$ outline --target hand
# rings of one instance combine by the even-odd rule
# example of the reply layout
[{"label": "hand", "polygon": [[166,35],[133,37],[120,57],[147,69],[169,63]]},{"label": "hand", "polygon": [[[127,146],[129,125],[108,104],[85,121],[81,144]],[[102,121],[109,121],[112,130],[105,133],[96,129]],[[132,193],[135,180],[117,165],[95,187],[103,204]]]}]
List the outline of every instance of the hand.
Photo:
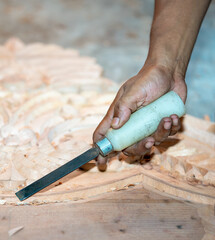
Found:
[{"label": "hand", "polygon": [[[117,129],[124,125],[128,120],[131,114],[140,108],[150,103],[171,90],[175,91],[185,103],[187,92],[186,85],[183,76],[175,73],[170,69],[163,66],[147,66],[146,64],[138,74],[127,81],[122,85],[117,94],[107,113],[95,131],[93,137],[94,142],[96,142],[103,138],[110,127]],[[172,115],[171,117],[167,117],[161,120],[157,130],[152,136],[146,138],[124,150],[123,153],[127,155],[143,155],[149,151],[154,144],[157,145],[164,141],[168,136],[176,133],[180,128],[180,122],[178,116]],[[99,169],[104,169],[107,159],[99,156],[97,160]]]}]

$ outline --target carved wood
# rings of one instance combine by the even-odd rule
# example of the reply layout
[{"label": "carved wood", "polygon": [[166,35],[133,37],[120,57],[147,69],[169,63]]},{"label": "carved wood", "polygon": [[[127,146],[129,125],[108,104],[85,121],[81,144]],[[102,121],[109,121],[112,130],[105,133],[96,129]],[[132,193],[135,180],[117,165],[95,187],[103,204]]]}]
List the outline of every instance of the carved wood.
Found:
[{"label": "carved wood", "polygon": [[[18,40],[11,40],[0,48],[0,71],[1,75],[0,90],[1,102],[0,157],[0,198],[11,204],[20,204],[13,193],[19,189],[49,172],[71,159],[90,147],[93,131],[106,112],[115,95],[118,86],[101,77],[102,71],[101,67],[96,64],[94,59],[80,56],[77,52],[69,49],[66,50],[54,45],[35,44],[25,45]],[[111,159],[107,167],[107,171],[103,173],[98,171],[94,161],[88,164],[89,171],[77,170],[24,202],[31,204],[86,199],[96,195],[127,188],[131,186],[141,184],[173,196],[192,201],[210,204],[215,204],[215,153],[214,149],[215,145],[214,123],[198,119],[188,115],[183,120],[183,131],[154,149],[150,159],[140,159],[136,157],[126,157],[120,154]]]}]

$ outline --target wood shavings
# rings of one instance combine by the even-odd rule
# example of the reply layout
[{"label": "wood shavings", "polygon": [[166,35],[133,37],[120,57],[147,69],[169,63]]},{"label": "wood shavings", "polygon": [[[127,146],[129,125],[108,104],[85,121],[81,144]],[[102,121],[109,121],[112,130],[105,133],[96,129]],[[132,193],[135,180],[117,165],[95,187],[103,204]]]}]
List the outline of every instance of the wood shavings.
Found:
[{"label": "wood shavings", "polygon": [[92,133],[104,115],[107,108],[115,96],[115,91],[107,91],[113,84],[107,80],[103,80],[101,76],[102,70],[100,66],[96,64],[95,59],[87,57],[80,57],[77,51],[69,49],[66,50],[56,45],[44,45],[40,43],[26,45],[15,37],[0,47],[1,54],[4,55],[4,59],[0,59],[0,65],[4,63],[4,67],[0,68],[0,97],[1,103],[0,114],[0,191],[16,191],[20,186],[24,186],[36,180],[75,157],[92,146]]},{"label": "wood shavings", "polygon": [[[152,163],[157,166],[160,166],[160,171],[167,171],[169,175],[177,178],[180,177],[185,179],[186,181],[195,183],[196,181],[205,185],[211,185],[215,186],[215,180],[214,176],[215,164],[214,166],[215,153],[214,149],[209,146],[205,145],[194,138],[187,137],[180,140],[182,141],[177,141],[173,142],[174,139],[168,141],[171,145],[165,142],[159,146],[155,152],[155,156],[152,159]],[[192,128],[194,125],[192,123]],[[198,129],[195,130],[198,131]]]},{"label": "wood shavings", "polygon": [[23,226],[19,226],[17,227],[16,227],[12,229],[11,228],[8,232],[9,237],[13,236],[14,235],[20,231],[25,227]]},{"label": "wood shavings", "polygon": [[6,200],[1,200],[0,198],[0,205],[4,205],[6,202]]}]

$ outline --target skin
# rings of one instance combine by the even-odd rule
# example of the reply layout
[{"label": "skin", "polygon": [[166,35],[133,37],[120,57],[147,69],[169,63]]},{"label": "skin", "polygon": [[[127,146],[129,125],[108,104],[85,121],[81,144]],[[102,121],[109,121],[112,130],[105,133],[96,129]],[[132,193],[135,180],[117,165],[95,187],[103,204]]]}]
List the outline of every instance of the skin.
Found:
[{"label": "skin", "polygon": [[[203,19],[207,11],[209,5],[211,0],[157,0],[155,3],[154,15],[151,29],[149,50],[147,58],[144,65],[137,75],[131,78],[124,83],[119,90],[107,113],[96,129],[93,136],[93,141],[96,142],[103,138],[110,127],[117,129],[124,125],[128,120],[131,114],[141,107],[145,106],[171,90],[175,91],[185,103],[187,95],[187,89],[185,81],[185,76],[187,68],[194,45]],[[157,130],[153,135],[146,138],[123,151],[127,155],[138,155],[142,156],[149,152],[153,145],[158,145],[165,140],[168,136],[173,135],[180,129],[180,120],[177,115],[172,115],[161,120]],[[104,170],[107,159],[99,156],[97,160],[98,166],[100,170]]]}]

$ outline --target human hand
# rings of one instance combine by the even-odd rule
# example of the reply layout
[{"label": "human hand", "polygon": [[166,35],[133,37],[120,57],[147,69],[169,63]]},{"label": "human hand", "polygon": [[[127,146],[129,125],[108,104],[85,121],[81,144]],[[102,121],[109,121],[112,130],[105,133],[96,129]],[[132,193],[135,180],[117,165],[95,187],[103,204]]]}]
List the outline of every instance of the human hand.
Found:
[{"label": "human hand", "polygon": [[[127,81],[122,85],[117,94],[107,113],[95,131],[93,137],[94,142],[101,140],[105,135],[108,129],[111,127],[115,129],[122,127],[128,120],[131,114],[140,108],[147,105],[166,93],[172,90],[176,92],[185,103],[187,92],[186,85],[184,79],[181,75],[175,73],[169,69],[163,66],[148,66],[146,64],[138,74]],[[170,135],[174,135],[180,128],[180,121],[177,115],[172,115],[169,117],[163,118],[154,134],[123,150],[124,155],[144,155],[151,150],[152,145],[158,145],[166,139]],[[103,170],[105,167],[107,159],[99,156],[97,160],[99,169]]]}]

